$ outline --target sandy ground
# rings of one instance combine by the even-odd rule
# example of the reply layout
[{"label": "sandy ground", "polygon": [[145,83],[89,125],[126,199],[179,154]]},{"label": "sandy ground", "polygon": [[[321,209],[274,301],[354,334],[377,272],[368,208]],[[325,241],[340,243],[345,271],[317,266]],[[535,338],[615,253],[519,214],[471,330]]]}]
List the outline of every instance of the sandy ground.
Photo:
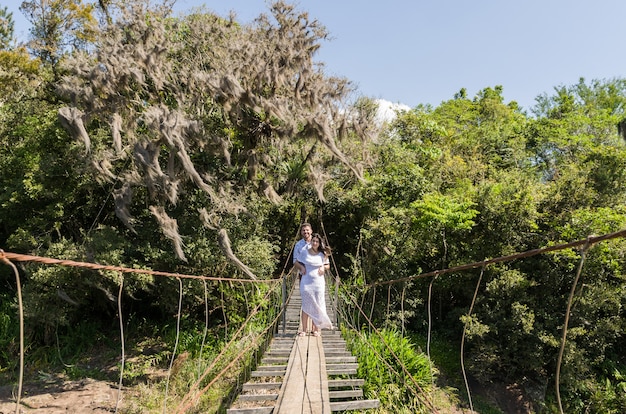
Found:
[{"label": "sandy ground", "polygon": [[[102,414],[115,412],[118,396],[117,384],[88,379],[79,381],[69,381],[50,383],[44,383],[37,385],[25,385],[22,392],[21,405],[19,413],[56,414],[81,413],[93,413]],[[18,389],[13,386],[0,386],[0,414],[16,414],[16,404],[14,396]]]}]

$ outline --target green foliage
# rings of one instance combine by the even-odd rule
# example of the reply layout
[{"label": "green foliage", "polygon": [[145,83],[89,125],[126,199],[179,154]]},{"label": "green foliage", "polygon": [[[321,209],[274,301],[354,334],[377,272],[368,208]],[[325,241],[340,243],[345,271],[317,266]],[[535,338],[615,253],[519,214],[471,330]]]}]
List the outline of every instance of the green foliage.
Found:
[{"label": "green foliage", "polygon": [[13,16],[12,12],[8,12],[8,8],[6,6],[0,9],[0,50],[4,50],[8,49],[10,45],[13,40],[14,34],[14,23]]},{"label": "green foliage", "polygon": [[422,200],[412,203],[411,207],[416,210],[416,217],[414,220],[414,224],[423,229],[448,229],[452,231],[459,230],[470,230],[475,223],[472,219],[478,215],[479,211],[472,209],[473,204],[470,202],[457,201],[441,195],[437,193],[423,194]]},{"label": "green foliage", "polygon": [[273,245],[269,240],[264,240],[259,237],[254,237],[242,241],[236,248],[237,257],[245,263],[248,263],[256,276],[261,279],[270,279],[276,273],[276,263],[275,256],[279,252],[278,247]]},{"label": "green foliage", "polygon": [[32,25],[30,30],[31,34],[30,47],[33,53],[44,61],[53,66],[57,64],[63,55],[67,53],[69,48],[85,48],[96,38],[96,20],[94,14],[95,5],[90,3],[84,4],[82,0],[49,0],[45,2],[27,1],[20,3],[20,10],[26,17]]},{"label": "green foliage", "polygon": [[393,408],[397,412],[424,412],[423,400],[427,397],[422,394],[421,399],[419,395],[430,390],[434,382],[433,378],[435,374],[428,359],[408,338],[404,337],[396,329],[383,329],[378,333],[365,333],[345,332],[348,339],[348,346],[354,355],[358,355],[359,359],[358,377],[366,379],[364,391],[369,398],[379,398],[383,407]]},{"label": "green foliage", "polygon": [[19,358],[16,357],[19,355],[19,335],[18,312],[16,304],[17,300],[6,292],[0,295],[0,375],[5,375],[5,372],[11,372],[15,371]]}]

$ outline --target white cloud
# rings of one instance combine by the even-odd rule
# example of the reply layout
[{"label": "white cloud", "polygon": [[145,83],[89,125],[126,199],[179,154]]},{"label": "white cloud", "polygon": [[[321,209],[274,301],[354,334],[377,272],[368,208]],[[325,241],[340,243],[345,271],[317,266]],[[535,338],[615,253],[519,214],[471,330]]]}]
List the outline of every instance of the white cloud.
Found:
[{"label": "white cloud", "polygon": [[403,104],[399,103],[395,103],[382,99],[377,99],[374,101],[378,104],[378,108],[375,120],[378,125],[383,125],[384,123],[392,121],[395,118],[397,111],[403,110],[407,111],[411,109],[408,105]]}]

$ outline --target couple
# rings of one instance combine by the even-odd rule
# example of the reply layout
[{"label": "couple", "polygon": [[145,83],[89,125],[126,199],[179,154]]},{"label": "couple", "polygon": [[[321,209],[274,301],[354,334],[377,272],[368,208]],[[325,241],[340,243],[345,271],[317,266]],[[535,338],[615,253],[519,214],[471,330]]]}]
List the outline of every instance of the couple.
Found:
[{"label": "couple", "polygon": [[332,329],[332,323],[326,311],[325,292],[325,270],[330,268],[328,256],[331,254],[331,250],[320,235],[312,232],[312,226],[308,223],[302,223],[300,230],[302,237],[296,244],[293,255],[293,263],[301,276],[300,285],[300,290],[302,301],[302,330],[298,332],[298,336],[305,336],[308,331],[309,319],[312,323],[312,336],[321,336],[321,329]]}]

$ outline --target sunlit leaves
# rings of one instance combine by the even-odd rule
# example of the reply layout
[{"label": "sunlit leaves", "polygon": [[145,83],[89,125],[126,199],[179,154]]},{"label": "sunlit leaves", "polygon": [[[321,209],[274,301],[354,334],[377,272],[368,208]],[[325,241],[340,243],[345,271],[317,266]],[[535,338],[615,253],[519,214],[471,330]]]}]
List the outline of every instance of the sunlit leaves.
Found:
[{"label": "sunlit leaves", "polygon": [[54,66],[64,54],[77,50],[84,50],[90,42],[94,41],[97,33],[96,20],[94,16],[94,5],[89,3],[84,4],[82,0],[44,0],[30,1],[21,2],[20,9],[32,25],[31,32],[32,37],[29,46],[33,53],[44,61]]},{"label": "sunlit leaves", "polygon": [[456,200],[452,197],[448,197],[435,193],[424,194],[421,200],[413,202],[411,206],[417,211],[414,220],[420,227],[432,229],[447,229],[451,231],[460,230],[470,230],[475,223],[473,220],[479,213],[479,211],[472,209],[473,205],[471,201]]}]

